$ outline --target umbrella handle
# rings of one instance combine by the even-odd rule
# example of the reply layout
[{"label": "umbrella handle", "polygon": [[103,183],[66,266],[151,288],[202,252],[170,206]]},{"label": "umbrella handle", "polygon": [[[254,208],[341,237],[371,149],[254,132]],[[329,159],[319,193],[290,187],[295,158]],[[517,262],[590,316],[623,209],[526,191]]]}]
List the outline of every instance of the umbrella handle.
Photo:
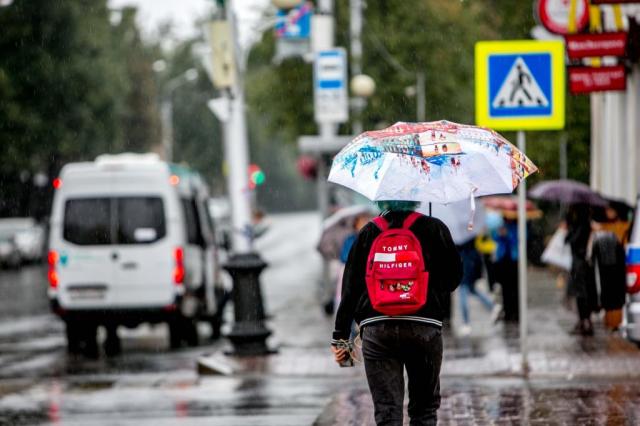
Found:
[{"label": "umbrella handle", "polygon": [[474,227],[474,220],[476,208],[476,204],[474,195],[478,188],[474,187],[473,187],[470,193],[470,217],[467,228],[470,231],[472,231]]}]

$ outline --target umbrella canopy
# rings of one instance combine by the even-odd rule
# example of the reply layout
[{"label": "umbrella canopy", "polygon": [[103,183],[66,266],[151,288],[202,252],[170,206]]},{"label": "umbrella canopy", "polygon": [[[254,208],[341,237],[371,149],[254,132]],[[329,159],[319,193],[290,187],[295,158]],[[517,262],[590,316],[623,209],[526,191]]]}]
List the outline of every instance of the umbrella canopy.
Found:
[{"label": "umbrella canopy", "polygon": [[397,123],[383,130],[366,132],[357,137],[337,154],[333,162],[328,180],[359,192],[372,200],[387,200],[426,201],[445,204],[476,196],[505,193],[511,193],[521,180],[537,170],[536,166],[515,147],[500,135],[489,129],[444,121],[419,123]]},{"label": "umbrella canopy", "polygon": [[342,208],[324,220],[322,233],[317,246],[317,249],[325,259],[339,259],[340,254],[345,240],[348,236],[354,233],[354,222],[355,218],[362,215],[371,216],[377,215],[377,211],[373,206],[358,205]]},{"label": "umbrella canopy", "polygon": [[[431,211],[431,216],[438,218],[449,228],[453,240],[456,245],[462,245],[482,232],[485,224],[485,212],[483,206],[479,204],[472,219],[473,223],[472,230],[469,224],[469,203],[466,199],[446,205],[438,204],[433,205]],[[429,216],[429,207],[423,204],[418,211]]]},{"label": "umbrella canopy", "polygon": [[365,205],[355,205],[351,206],[345,207],[339,209],[323,221],[323,232],[330,231],[333,227],[347,224],[352,227],[352,223],[347,223],[353,221],[357,216],[364,215],[375,216],[378,212],[373,206]]},{"label": "umbrella canopy", "polygon": [[608,205],[607,200],[605,199],[587,185],[583,183],[567,179],[565,180],[555,180],[542,182],[533,186],[529,192],[529,197],[542,200],[555,201],[567,204],[589,204],[595,206],[599,206],[603,207]]},{"label": "umbrella canopy", "polygon": [[[483,205],[488,208],[499,211],[506,219],[510,219],[512,220],[517,218],[517,213],[518,201],[516,196],[489,196],[481,199]],[[535,204],[531,201],[527,199],[526,204],[526,218],[529,220],[538,219],[543,216],[543,212],[537,208]]]}]

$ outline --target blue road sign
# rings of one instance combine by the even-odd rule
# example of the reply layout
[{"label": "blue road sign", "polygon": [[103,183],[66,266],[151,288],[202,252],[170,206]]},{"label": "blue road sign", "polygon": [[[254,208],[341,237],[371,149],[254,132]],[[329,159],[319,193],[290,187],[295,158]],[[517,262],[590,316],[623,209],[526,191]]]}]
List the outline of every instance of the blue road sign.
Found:
[{"label": "blue road sign", "polygon": [[477,124],[500,130],[548,130],[564,128],[564,48],[561,41],[526,41],[502,41],[480,42],[476,43],[476,120]]},{"label": "blue road sign", "polygon": [[314,68],[314,98],[315,118],[317,123],[339,123],[348,121],[347,65],[346,52],[343,48],[336,48],[328,50],[322,51],[316,53]]},{"label": "blue road sign", "polygon": [[540,54],[504,55],[495,55],[489,56],[489,83],[490,115],[496,117],[521,116],[549,116],[552,110],[551,105],[551,55],[547,53]]},{"label": "blue road sign", "polygon": [[305,39],[310,37],[311,23],[311,18],[313,7],[310,2],[303,2],[298,6],[290,10],[283,10],[279,9],[277,12],[277,22],[275,28],[275,33],[278,38],[293,39]]}]

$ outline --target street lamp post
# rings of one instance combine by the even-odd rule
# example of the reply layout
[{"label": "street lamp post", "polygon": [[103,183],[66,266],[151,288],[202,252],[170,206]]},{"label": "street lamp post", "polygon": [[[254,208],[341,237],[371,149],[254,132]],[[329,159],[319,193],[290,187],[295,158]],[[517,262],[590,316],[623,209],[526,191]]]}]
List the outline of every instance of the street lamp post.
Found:
[{"label": "street lamp post", "polygon": [[225,96],[226,116],[224,123],[224,133],[225,155],[229,168],[229,174],[227,178],[228,190],[231,201],[233,229],[233,251],[224,267],[233,280],[234,322],[230,331],[226,336],[233,345],[232,355],[244,356],[268,354],[274,352],[266,346],[266,339],[272,334],[265,324],[265,315],[259,276],[267,266],[258,253],[254,252],[251,242],[252,230],[248,171],[249,167],[248,141],[244,100],[244,73],[246,66],[246,53],[240,48],[237,37],[236,19],[232,0],[226,0],[225,5],[225,12],[230,29],[230,45],[226,47],[233,49],[233,61],[235,66],[228,68],[234,70],[235,75],[230,79],[231,83],[225,90]]},{"label": "street lamp post", "polygon": [[[198,72],[195,68],[191,68],[178,76],[173,78],[164,86],[161,101],[161,116],[162,138],[163,156],[165,161],[169,162],[173,161],[174,136],[173,131],[173,95],[175,90],[187,83],[198,79]],[[154,70],[163,71],[165,68],[164,61],[157,61],[154,65]]]}]

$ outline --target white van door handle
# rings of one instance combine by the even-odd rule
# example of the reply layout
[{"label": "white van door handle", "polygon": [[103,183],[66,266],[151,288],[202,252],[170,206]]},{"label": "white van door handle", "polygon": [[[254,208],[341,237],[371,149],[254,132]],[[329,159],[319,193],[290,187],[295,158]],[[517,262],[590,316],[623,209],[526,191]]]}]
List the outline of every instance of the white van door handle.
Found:
[{"label": "white van door handle", "polygon": [[138,266],[139,265],[135,262],[124,262],[126,263],[122,263],[122,269],[129,270],[136,269]]},{"label": "white van door handle", "polygon": [[116,252],[112,252],[111,257],[112,261],[117,261],[119,257],[118,253]]}]

